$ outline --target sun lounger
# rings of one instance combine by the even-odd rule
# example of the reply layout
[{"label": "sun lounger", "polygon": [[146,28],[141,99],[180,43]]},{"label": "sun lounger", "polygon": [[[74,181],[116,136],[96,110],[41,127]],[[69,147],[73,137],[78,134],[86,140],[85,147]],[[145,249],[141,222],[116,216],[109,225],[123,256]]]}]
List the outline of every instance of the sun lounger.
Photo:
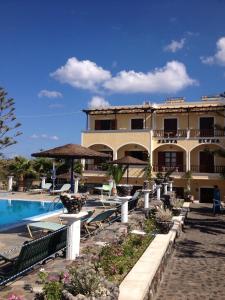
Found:
[{"label": "sun lounger", "polygon": [[101,228],[102,230],[103,226],[102,223],[109,221],[113,214],[116,213],[116,209],[111,209],[104,211],[93,217],[91,217],[85,222],[84,223],[84,227],[87,233],[89,234],[91,233],[89,229],[92,225],[94,228],[94,229]]},{"label": "sun lounger", "polygon": [[[55,222],[51,222],[43,221],[41,222],[34,222],[27,224],[27,227],[30,237],[33,238],[33,236],[31,228],[50,231],[55,231],[60,229],[66,226],[65,224],[60,224]],[[92,211],[87,211],[87,215],[81,218],[81,222],[85,222],[87,220],[93,215],[94,211],[95,210],[90,210]]]},{"label": "sun lounger", "polygon": [[37,189],[33,189],[29,190],[29,193],[40,193],[48,191],[51,187],[52,185],[52,183],[46,183],[43,188]]},{"label": "sun lounger", "polygon": [[58,230],[64,227],[65,227],[65,225],[54,222],[50,222],[45,221],[41,222],[36,222],[27,224],[27,228],[30,236],[32,239],[33,237],[32,233],[31,228],[42,229],[40,230],[54,231]]},{"label": "sun lounger", "polygon": [[51,190],[50,193],[53,194],[59,194],[64,192],[68,192],[70,190],[71,186],[70,184],[65,184],[60,188],[62,189],[55,190]]},{"label": "sun lounger", "polygon": [[50,258],[54,258],[57,253],[62,250],[66,247],[66,242],[67,230],[66,228],[62,228],[41,238],[31,241],[23,245],[18,256],[9,263],[2,266],[0,272],[0,287],[2,287],[11,281],[16,279],[18,277],[23,275],[32,270],[33,270],[34,266],[46,261]]}]

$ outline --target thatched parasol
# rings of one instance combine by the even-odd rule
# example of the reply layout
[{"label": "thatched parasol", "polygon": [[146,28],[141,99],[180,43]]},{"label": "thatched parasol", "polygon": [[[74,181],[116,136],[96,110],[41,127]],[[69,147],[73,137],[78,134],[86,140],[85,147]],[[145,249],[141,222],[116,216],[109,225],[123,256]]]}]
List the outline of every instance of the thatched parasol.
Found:
[{"label": "thatched parasol", "polygon": [[127,166],[127,183],[128,185],[129,171],[129,166],[132,165],[147,165],[148,163],[148,162],[140,160],[131,156],[127,156],[129,155],[125,156],[119,159],[111,161],[111,162],[108,163],[110,164],[114,164],[123,165]]},{"label": "thatched parasol", "polygon": [[66,144],[66,145],[47,150],[32,154],[33,157],[45,157],[61,159],[70,159],[71,161],[71,175],[70,179],[71,183],[71,188],[73,192],[74,186],[74,175],[73,177],[74,171],[73,173],[74,167],[74,159],[89,159],[99,157],[104,157],[106,158],[111,156],[109,155],[104,153],[98,152],[80,145],[76,144]]}]

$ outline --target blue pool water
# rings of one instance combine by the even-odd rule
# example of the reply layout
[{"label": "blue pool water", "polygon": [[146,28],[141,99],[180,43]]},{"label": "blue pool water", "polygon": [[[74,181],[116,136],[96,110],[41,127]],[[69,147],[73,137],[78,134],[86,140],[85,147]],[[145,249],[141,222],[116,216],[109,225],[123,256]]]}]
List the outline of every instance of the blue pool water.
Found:
[{"label": "blue pool water", "polygon": [[12,200],[0,200],[0,229],[4,228],[4,227],[24,221],[24,219],[28,219],[35,216],[52,212],[63,208],[61,203],[57,203],[38,201],[34,201]]}]

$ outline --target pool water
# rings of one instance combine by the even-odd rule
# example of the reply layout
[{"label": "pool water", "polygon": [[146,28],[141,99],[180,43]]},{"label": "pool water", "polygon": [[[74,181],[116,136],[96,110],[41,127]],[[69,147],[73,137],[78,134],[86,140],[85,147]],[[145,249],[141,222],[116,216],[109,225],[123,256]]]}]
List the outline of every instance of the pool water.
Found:
[{"label": "pool water", "polygon": [[28,219],[38,215],[44,214],[55,211],[63,208],[61,203],[56,203],[40,201],[35,201],[13,200],[0,200],[0,229],[4,228],[4,227],[25,221],[24,219]]}]

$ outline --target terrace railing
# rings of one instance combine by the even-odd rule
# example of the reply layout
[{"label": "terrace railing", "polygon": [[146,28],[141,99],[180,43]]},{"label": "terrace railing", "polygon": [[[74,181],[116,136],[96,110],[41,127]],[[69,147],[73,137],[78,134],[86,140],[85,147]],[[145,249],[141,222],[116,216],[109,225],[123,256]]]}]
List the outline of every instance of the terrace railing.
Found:
[{"label": "terrace railing", "polygon": [[185,172],[186,168],[186,167],[187,166],[183,165],[167,166],[155,164],[153,164],[152,169],[153,167],[153,172],[166,172],[174,170],[172,171],[176,172]]},{"label": "terrace railing", "polygon": [[225,166],[211,165],[191,165],[191,171],[197,173],[224,173],[225,171]]},{"label": "terrace railing", "polygon": [[167,138],[183,138],[187,137],[187,130],[185,129],[179,129],[177,130],[170,130],[172,131],[166,130],[155,130],[153,131],[153,135],[154,137]]},{"label": "terrace railing", "polygon": [[216,130],[212,129],[206,130],[194,129],[190,129],[190,137],[224,137],[225,135],[225,130],[220,130],[214,129]]}]

